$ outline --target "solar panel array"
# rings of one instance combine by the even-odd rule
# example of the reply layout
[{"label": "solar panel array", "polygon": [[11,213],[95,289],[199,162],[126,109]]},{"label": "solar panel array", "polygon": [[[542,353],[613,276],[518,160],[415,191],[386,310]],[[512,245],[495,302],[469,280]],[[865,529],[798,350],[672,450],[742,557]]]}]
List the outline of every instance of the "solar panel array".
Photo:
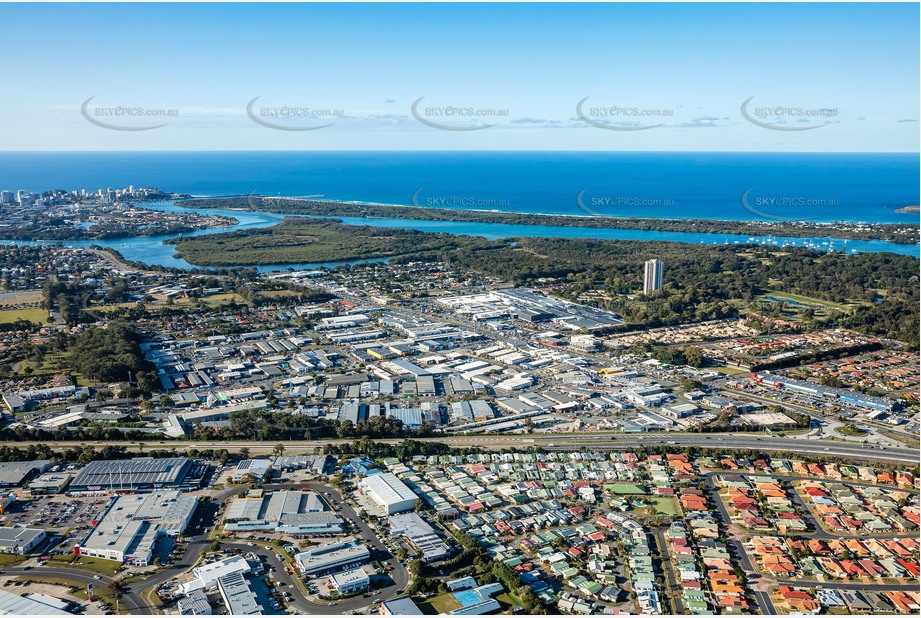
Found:
[{"label": "solar panel array", "polygon": [[82,469],[71,485],[71,490],[94,487],[111,488],[127,488],[151,486],[168,486],[181,484],[191,469],[191,461],[183,456],[175,458],[140,458],[128,460],[105,460],[92,462]]}]

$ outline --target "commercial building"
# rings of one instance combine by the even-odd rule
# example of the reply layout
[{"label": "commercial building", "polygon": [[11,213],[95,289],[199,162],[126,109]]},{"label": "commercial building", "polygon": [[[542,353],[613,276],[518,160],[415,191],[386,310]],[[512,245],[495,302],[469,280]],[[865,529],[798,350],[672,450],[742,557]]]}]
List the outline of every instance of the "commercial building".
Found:
[{"label": "commercial building", "polygon": [[397,616],[404,615],[423,615],[423,613],[408,596],[388,601],[382,603],[379,610],[381,615]]},{"label": "commercial building", "polygon": [[317,494],[312,492],[280,491],[269,494],[235,499],[226,510],[224,530],[229,531],[269,531],[292,535],[326,535],[342,533],[341,518],[328,510],[327,506]]},{"label": "commercial building", "polygon": [[422,554],[423,558],[429,562],[443,559],[450,555],[450,548],[442,540],[436,532],[418,513],[411,512],[390,516],[389,521],[392,535],[403,537]]},{"label": "commercial building", "polygon": [[179,599],[177,606],[180,615],[212,615],[213,611],[205,593],[199,589],[191,590],[184,598]]},{"label": "commercial building", "polygon": [[108,508],[82,543],[76,547],[78,554],[140,566],[147,566],[152,563],[158,542],[165,537],[175,537],[183,532],[191,520],[198,505],[198,498],[173,491],[148,493],[114,497]]},{"label": "commercial building", "polygon": [[250,476],[257,481],[261,481],[266,473],[273,469],[271,460],[267,459],[247,459],[240,462],[239,463],[233,473],[232,478],[234,482],[240,482],[245,476]]},{"label": "commercial building", "polygon": [[358,568],[332,575],[329,579],[329,583],[331,583],[336,591],[343,596],[362,592],[368,589],[370,585],[370,578],[363,569]]},{"label": "commercial building", "polygon": [[895,401],[873,396],[842,388],[830,387],[808,381],[796,379],[769,373],[753,373],[752,376],[757,384],[768,384],[778,388],[784,388],[815,397],[837,401],[854,406],[889,412],[895,408]]},{"label": "commercial building", "polygon": [[393,474],[388,472],[363,478],[360,482],[361,490],[383,509],[387,515],[414,509],[419,500],[418,496]]},{"label": "commercial building", "polygon": [[0,462],[0,487],[19,487],[36,476],[48,470],[51,466],[50,461],[46,460],[34,460],[36,461],[18,462]]},{"label": "commercial building", "polygon": [[49,472],[39,476],[29,483],[28,490],[32,495],[51,495],[64,493],[68,488],[73,478],[70,474],[56,473]]},{"label": "commercial building", "polygon": [[47,537],[46,531],[42,529],[13,527],[0,527],[0,553],[20,555],[27,554],[40,545]]},{"label": "commercial building", "polygon": [[370,552],[368,548],[354,540],[351,540],[313,548],[295,555],[295,562],[303,574],[310,577],[332,573],[344,570],[357,568],[367,563],[370,559]]},{"label": "commercial building", "polygon": [[193,472],[197,467],[190,459],[183,457],[174,458],[136,458],[129,460],[104,460],[92,462],[81,470],[70,486],[70,493],[113,490],[118,491],[129,491],[163,489],[179,489],[194,477]]},{"label": "commercial building", "polygon": [[14,616],[33,615],[43,616],[54,615],[70,616],[73,615],[57,606],[59,604],[50,604],[44,601],[44,595],[29,595],[25,597],[14,594],[5,590],[0,590],[0,615],[10,615]]},{"label": "commercial building", "polygon": [[220,577],[217,582],[217,587],[226,608],[228,615],[260,615],[264,612],[248,582],[241,573],[233,573]]},{"label": "commercial building", "polygon": [[644,279],[643,294],[648,295],[662,288],[662,283],[664,263],[657,259],[652,259],[645,262],[644,269]]},{"label": "commercial building", "polygon": [[192,572],[194,579],[188,582],[181,584],[180,588],[187,594],[194,590],[210,590],[216,587],[220,578],[233,574],[246,575],[252,573],[252,566],[246,558],[240,555],[236,555],[194,568]]}]

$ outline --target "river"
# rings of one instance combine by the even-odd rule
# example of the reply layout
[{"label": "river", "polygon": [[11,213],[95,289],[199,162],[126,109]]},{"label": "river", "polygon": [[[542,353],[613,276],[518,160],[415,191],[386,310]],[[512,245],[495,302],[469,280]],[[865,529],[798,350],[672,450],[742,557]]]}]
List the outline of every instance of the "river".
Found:
[{"label": "river", "polygon": [[[413,229],[426,232],[444,232],[485,237],[490,240],[513,237],[548,237],[664,241],[698,244],[761,244],[808,247],[823,250],[844,250],[845,240],[815,237],[807,238],[635,230],[465,222],[418,220],[395,218],[335,217],[350,225],[363,225]],[[176,235],[142,236],[108,240],[53,241],[19,241],[18,244],[54,244],[78,247],[94,245],[115,249],[127,259],[148,264],[187,269],[194,266],[176,256],[175,246],[163,242]],[[268,227],[291,215],[233,210],[184,208],[169,201],[145,203],[141,206],[167,212],[197,212],[202,214],[223,215],[237,219],[238,223],[232,226],[199,230],[182,236],[196,236],[213,233]],[[919,257],[919,244],[908,245],[876,240],[847,240],[846,245],[847,252],[889,252]],[[349,264],[383,261],[379,259],[336,262],[261,265],[253,267],[262,272],[289,270],[305,270]],[[12,244],[12,240],[1,244]]]}]

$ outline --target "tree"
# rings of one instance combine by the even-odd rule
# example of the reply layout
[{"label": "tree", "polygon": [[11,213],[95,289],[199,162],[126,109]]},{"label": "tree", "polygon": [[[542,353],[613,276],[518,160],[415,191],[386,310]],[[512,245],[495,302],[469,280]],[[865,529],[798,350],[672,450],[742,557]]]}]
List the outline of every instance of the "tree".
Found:
[{"label": "tree", "polygon": [[283,443],[277,443],[273,448],[273,453],[277,456],[283,456],[286,449]]},{"label": "tree", "polygon": [[106,586],[107,591],[116,603],[116,613],[118,613],[120,600],[128,590],[128,586],[121,578],[110,581]]}]

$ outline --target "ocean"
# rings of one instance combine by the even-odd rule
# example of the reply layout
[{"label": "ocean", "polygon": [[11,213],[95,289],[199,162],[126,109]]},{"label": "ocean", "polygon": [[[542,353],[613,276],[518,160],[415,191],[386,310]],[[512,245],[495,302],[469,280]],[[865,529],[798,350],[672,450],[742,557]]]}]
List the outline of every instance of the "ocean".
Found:
[{"label": "ocean", "polygon": [[163,190],[198,195],[248,195],[312,196],[333,200],[546,214],[746,220],[784,220],[890,222],[919,222],[919,213],[901,213],[896,210],[919,202],[919,158],[917,154],[680,153],[430,152],[38,152],[22,153],[0,152],[0,190],[88,189],[156,186]]}]

